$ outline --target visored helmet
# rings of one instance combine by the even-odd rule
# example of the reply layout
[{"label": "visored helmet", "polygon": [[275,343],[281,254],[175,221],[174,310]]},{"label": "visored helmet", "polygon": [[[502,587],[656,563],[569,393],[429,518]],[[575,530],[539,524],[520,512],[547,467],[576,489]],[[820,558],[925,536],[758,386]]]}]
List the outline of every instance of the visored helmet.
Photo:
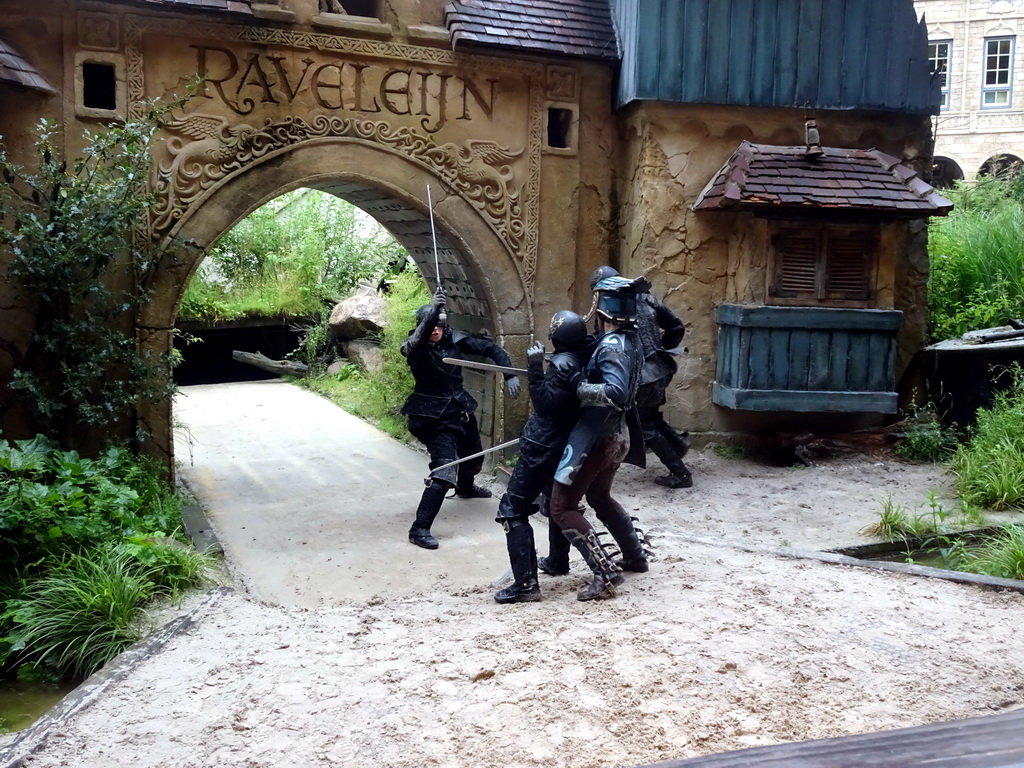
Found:
[{"label": "visored helmet", "polygon": [[601,281],[608,277],[619,276],[619,272],[611,266],[600,266],[591,275],[589,284],[592,291],[597,289],[594,287]]},{"label": "visored helmet", "polygon": [[[425,304],[418,308],[415,315],[415,320],[417,326],[423,323],[431,314],[434,310],[433,304]],[[447,324],[439,319],[436,325],[442,327],[443,327]]]},{"label": "visored helmet", "polygon": [[636,282],[616,275],[602,279],[595,284],[594,289],[597,294],[596,307],[596,313],[608,320],[623,324],[630,324],[635,321],[637,313],[637,287]]},{"label": "visored helmet", "polygon": [[578,314],[568,310],[562,310],[552,316],[549,332],[549,337],[556,351],[564,349],[570,350],[580,348],[585,341],[587,336],[586,321]]}]

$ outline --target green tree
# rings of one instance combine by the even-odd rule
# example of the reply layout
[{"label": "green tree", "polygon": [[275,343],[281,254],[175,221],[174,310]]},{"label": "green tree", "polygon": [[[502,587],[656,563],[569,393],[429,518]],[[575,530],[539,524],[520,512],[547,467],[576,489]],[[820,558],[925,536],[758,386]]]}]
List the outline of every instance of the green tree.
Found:
[{"label": "green tree", "polygon": [[36,167],[29,169],[15,164],[0,143],[0,169],[5,183],[0,186],[0,261],[6,264],[5,279],[34,304],[34,321],[26,348],[23,340],[0,337],[0,349],[12,357],[14,370],[8,396],[0,404],[0,417],[19,400],[28,406],[38,429],[57,439],[64,448],[76,448],[94,435],[131,434],[137,406],[143,400],[157,401],[172,394],[168,378],[169,358],[141,353],[135,334],[135,314],[149,296],[149,285],[161,261],[171,255],[136,230],[156,202],[147,185],[150,163],[149,148],[163,116],[182,102],[151,108],[145,119],[128,121],[84,134],[82,155],[70,160],[61,156],[64,143],[57,127],[47,119],[40,122],[35,143]]}]

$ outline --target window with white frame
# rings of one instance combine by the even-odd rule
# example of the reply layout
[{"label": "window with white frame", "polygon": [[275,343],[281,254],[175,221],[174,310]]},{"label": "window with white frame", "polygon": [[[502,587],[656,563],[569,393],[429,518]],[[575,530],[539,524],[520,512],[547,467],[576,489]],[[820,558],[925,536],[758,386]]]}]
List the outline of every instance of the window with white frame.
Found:
[{"label": "window with white frame", "polygon": [[1011,103],[1011,92],[1013,61],[1014,37],[985,38],[983,81],[981,107],[986,108],[1002,108],[1009,107]]},{"label": "window with white frame", "polygon": [[931,73],[940,81],[941,99],[941,108],[946,109],[950,106],[949,76],[952,42],[947,40],[929,42],[928,53]]}]

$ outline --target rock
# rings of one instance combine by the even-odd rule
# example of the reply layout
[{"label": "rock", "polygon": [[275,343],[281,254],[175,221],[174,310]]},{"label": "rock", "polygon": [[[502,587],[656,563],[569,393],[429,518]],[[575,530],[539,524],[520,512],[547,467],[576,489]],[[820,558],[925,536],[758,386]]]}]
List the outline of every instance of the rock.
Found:
[{"label": "rock", "polygon": [[380,347],[377,343],[363,339],[346,341],[344,347],[345,355],[350,363],[356,364],[361,370],[372,374],[379,373],[383,367],[383,358]]},{"label": "rock", "polygon": [[349,360],[341,359],[333,362],[327,367],[326,372],[329,375],[335,375],[341,371],[344,367],[349,364]]},{"label": "rock", "polygon": [[361,284],[353,294],[340,302],[334,307],[329,322],[329,328],[335,339],[342,341],[352,339],[360,339],[380,332],[386,325],[384,314],[384,304],[373,286]]}]

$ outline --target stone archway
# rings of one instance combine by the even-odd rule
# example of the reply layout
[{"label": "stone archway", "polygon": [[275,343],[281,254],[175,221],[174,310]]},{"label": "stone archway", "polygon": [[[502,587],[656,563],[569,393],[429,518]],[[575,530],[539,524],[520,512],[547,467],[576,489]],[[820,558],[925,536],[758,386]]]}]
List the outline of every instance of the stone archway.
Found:
[{"label": "stone archway", "polygon": [[[145,308],[138,323],[143,347],[156,350],[169,350],[181,295],[208,247],[251,211],[284,193],[303,186],[331,193],[360,207],[381,222],[409,252],[430,287],[436,283],[433,242],[426,190],[430,185],[438,260],[442,281],[449,295],[452,324],[469,332],[486,334],[498,339],[515,358],[522,359],[532,331],[532,318],[527,289],[516,263],[501,236],[470,201],[450,190],[434,173],[408,157],[373,144],[337,138],[300,142],[270,153],[213,183],[176,216],[168,236],[197,245],[184,259],[164,266],[155,278],[153,299]],[[517,429],[525,407],[490,396],[493,377],[482,377],[476,382],[470,375],[468,383],[486,391],[480,422],[486,438],[496,442]],[[140,416],[154,438],[154,448],[170,460],[173,455],[171,403],[158,403],[145,407]]]}]

